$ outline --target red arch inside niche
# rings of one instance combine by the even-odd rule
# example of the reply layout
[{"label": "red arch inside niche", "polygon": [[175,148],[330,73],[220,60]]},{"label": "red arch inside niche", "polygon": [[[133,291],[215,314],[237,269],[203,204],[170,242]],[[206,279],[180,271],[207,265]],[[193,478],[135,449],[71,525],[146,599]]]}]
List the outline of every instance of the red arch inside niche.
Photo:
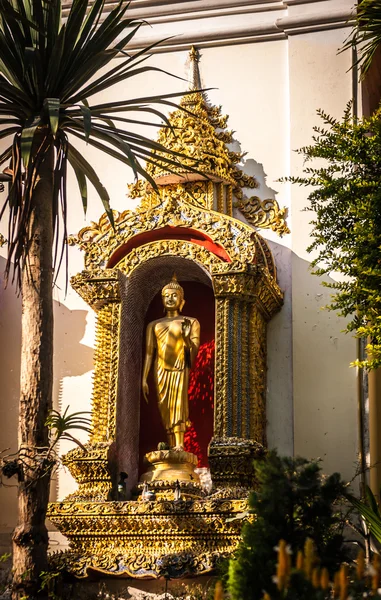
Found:
[{"label": "red arch inside niche", "polygon": [[162,228],[138,234],[117,249],[111,256],[107,264],[107,268],[112,268],[134,249],[143,245],[154,241],[174,239],[188,241],[203,247],[226,262],[232,262],[229,256],[222,246],[212,241],[210,237],[203,233],[189,228],[166,226]]}]

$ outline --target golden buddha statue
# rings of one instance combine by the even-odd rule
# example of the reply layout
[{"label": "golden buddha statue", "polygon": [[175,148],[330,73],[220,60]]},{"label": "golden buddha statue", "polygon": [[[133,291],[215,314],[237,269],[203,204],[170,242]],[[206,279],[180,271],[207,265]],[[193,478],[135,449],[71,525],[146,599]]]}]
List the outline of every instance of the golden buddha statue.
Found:
[{"label": "golden buddha statue", "polygon": [[189,372],[197,355],[200,343],[200,325],[197,319],[181,316],[181,311],[184,305],[184,291],[174,274],[171,282],[164,286],[162,290],[162,302],[167,316],[150,323],[147,328],[146,337],[146,349],[142,382],[143,395],[147,403],[149,391],[147,380],[155,353],[155,377],[156,389],[161,417],[167,433],[170,447],[180,449],[184,448],[184,437],[186,429],[189,425],[188,388]]}]

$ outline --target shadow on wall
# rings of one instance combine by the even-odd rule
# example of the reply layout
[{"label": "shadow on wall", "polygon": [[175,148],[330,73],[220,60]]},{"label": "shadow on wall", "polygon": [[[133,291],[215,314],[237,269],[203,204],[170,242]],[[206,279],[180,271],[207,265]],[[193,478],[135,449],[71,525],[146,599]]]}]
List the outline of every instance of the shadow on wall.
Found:
[{"label": "shadow on wall", "polygon": [[[62,406],[63,382],[65,377],[77,377],[82,375],[93,369],[93,348],[80,343],[85,334],[86,324],[87,310],[69,310],[64,304],[54,301],[54,346],[53,369],[54,374],[53,395],[53,409],[61,411]],[[58,479],[54,478],[51,485],[50,500],[55,501],[58,497]],[[70,402],[68,413],[76,412],[79,410],[76,405],[77,398],[70,398]]]},{"label": "shadow on wall", "polygon": [[[250,198],[252,196],[258,196],[262,201],[268,199],[277,200],[276,197],[279,193],[277,191],[267,185],[266,181],[267,175],[264,169],[264,165],[253,158],[247,158],[242,149],[241,143],[237,140],[233,138],[233,142],[229,146],[233,152],[240,153],[244,153],[240,163],[236,165],[243,173],[254,178],[257,183],[258,187],[254,188],[250,188],[246,187],[242,188],[244,197]],[[240,211],[239,215],[245,219]],[[283,205],[282,200],[279,204]]]},{"label": "shadow on wall", "polygon": [[[21,298],[15,293],[15,289],[11,285],[5,289],[2,279],[0,294],[0,374],[1,388],[0,407],[1,441],[0,452],[8,448],[7,453],[17,451],[18,416],[21,342]],[[62,304],[54,301],[54,373],[53,406],[57,411],[60,406],[60,395],[63,378],[67,376],[80,376],[93,368],[93,349],[80,343],[85,333],[87,310],[69,310]],[[1,490],[0,501],[0,531],[8,531],[15,526],[17,515],[17,488],[10,479],[11,487],[5,487]],[[5,259],[0,256],[0,273],[4,273]],[[55,486],[53,482],[52,487],[52,496],[55,497]],[[75,412],[75,398],[70,410]]]},{"label": "shadow on wall", "polygon": [[343,478],[349,480],[353,477],[356,466],[358,437],[357,418],[356,369],[349,364],[356,359],[356,341],[352,334],[344,334],[347,320],[338,316],[336,312],[321,309],[331,301],[332,290],[323,287],[322,281],[335,282],[333,278],[322,278],[311,274],[310,263],[293,253],[292,260],[293,386],[294,408],[295,453],[308,458],[319,457],[323,458],[323,469],[328,473],[336,471],[341,472]]},{"label": "shadow on wall", "polygon": [[[352,335],[343,333],[346,321],[334,312],[322,309],[331,301],[331,290],[322,286],[323,279],[311,274],[310,263],[280,244],[271,242],[270,246],[274,256],[278,272],[278,282],[284,293],[284,306],[271,320],[268,327],[267,429],[269,447],[278,447],[280,454],[293,454],[311,458],[320,457],[323,461],[323,470],[328,473],[339,471],[345,479],[350,480],[354,474],[357,458],[357,430],[356,369],[350,367],[350,363],[356,358],[356,342]],[[333,282],[333,278],[324,278],[325,281]]]},{"label": "shadow on wall", "polygon": [[276,199],[277,191],[272,188],[268,187],[266,183],[266,179],[267,175],[264,170],[263,164],[259,163],[253,159],[247,159],[244,163],[242,169],[244,173],[251,176],[255,178],[258,184],[258,188],[254,188],[253,190],[249,190],[249,193],[246,195],[258,195],[262,200],[267,198]]}]

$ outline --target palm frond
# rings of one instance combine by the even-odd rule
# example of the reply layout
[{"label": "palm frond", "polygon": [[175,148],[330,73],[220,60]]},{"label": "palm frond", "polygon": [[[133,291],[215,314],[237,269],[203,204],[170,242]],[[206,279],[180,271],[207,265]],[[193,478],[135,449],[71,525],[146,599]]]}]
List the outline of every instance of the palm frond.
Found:
[{"label": "palm frond", "polygon": [[[183,92],[127,99],[110,103],[89,102],[93,96],[123,81],[130,83],[137,77],[155,72],[168,73],[146,63],[156,42],[132,55],[124,49],[137,33],[142,23],[127,17],[128,3],[120,0],[102,21],[104,0],[96,0],[89,6],[88,0],[74,0],[65,22],[61,21],[62,8],[61,0],[0,0],[0,124],[4,127],[0,132],[0,140],[13,136],[12,145],[0,156],[0,165],[10,160],[9,168],[12,173],[8,196],[0,213],[0,219],[5,216],[5,207],[9,207],[7,276],[13,263],[18,283],[28,251],[27,236],[28,224],[33,205],[33,191],[44,156],[48,149],[54,147],[55,161],[53,168],[54,192],[52,196],[55,243],[54,263],[58,269],[63,260],[66,235],[66,217],[67,205],[66,176],[68,163],[73,167],[85,212],[87,208],[87,182],[91,182],[101,199],[111,222],[113,218],[108,193],[91,165],[67,138],[70,134],[118,160],[133,170],[135,177],[144,177],[155,187],[155,183],[147,172],[143,162],[166,165],[170,172],[184,157],[179,153],[169,151],[146,136],[134,132],[130,126],[143,125],[157,127],[162,124],[171,126],[162,109],[177,108],[176,100]],[[145,117],[157,117],[161,123],[154,123]],[[197,162],[190,169],[197,171]]]},{"label": "palm frond", "polygon": [[362,501],[352,495],[348,494],[347,497],[350,502],[366,522],[371,533],[380,544],[381,542],[381,518],[379,508],[375,498],[369,487],[367,486],[366,494],[367,498],[367,502]]},{"label": "palm frond", "polygon": [[67,407],[62,415],[54,409],[50,411],[45,423],[51,433],[51,450],[62,439],[73,441],[83,449],[86,450],[82,443],[77,440],[71,433],[72,430],[77,430],[84,431],[87,433],[91,433],[91,420],[87,415],[91,414],[87,411],[82,411],[68,414],[69,407]]},{"label": "palm frond", "polygon": [[370,67],[377,48],[381,45],[381,0],[363,0],[358,4],[355,24],[353,30],[343,46],[343,50],[353,47],[357,48],[359,56],[356,64],[360,66],[361,70],[361,77],[364,78]]}]

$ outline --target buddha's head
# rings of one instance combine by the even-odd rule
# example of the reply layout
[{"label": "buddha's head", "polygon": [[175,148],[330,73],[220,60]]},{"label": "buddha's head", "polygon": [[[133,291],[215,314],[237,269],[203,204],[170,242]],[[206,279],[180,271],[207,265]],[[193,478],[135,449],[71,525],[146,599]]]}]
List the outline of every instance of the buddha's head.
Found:
[{"label": "buddha's head", "polygon": [[181,312],[183,307],[185,303],[184,296],[184,291],[180,284],[178,283],[176,275],[174,274],[171,281],[162,288],[162,300],[164,307],[167,311],[177,311]]}]

